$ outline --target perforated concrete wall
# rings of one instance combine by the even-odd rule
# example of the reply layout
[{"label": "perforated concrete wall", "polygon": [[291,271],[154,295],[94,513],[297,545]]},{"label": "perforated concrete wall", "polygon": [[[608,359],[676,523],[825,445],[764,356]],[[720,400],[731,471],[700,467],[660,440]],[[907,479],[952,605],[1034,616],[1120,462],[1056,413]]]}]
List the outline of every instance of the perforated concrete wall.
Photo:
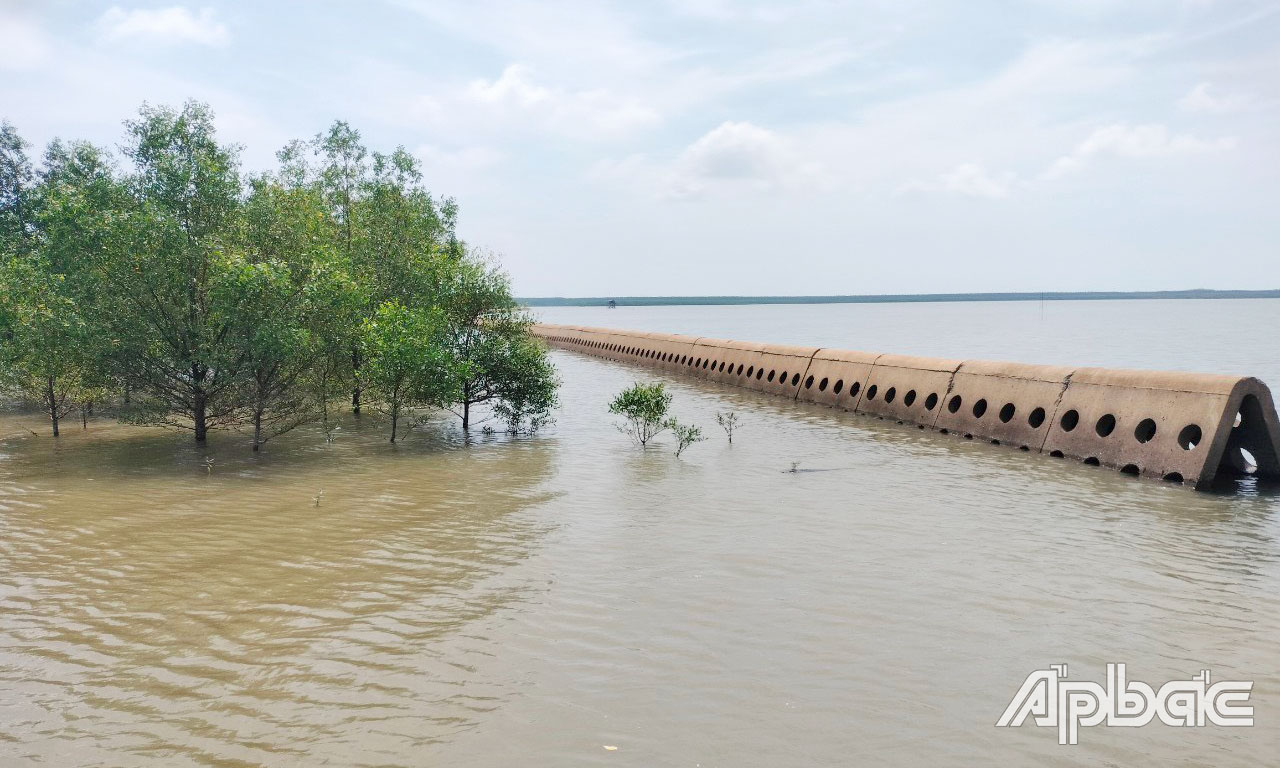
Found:
[{"label": "perforated concrete wall", "polygon": [[1280,426],[1269,389],[1256,378],[1203,374],[1060,367],[986,361],[964,361],[585,327],[542,324],[532,330],[552,346],[869,415],[975,439],[1202,488],[1221,475],[1253,474],[1280,480]]}]

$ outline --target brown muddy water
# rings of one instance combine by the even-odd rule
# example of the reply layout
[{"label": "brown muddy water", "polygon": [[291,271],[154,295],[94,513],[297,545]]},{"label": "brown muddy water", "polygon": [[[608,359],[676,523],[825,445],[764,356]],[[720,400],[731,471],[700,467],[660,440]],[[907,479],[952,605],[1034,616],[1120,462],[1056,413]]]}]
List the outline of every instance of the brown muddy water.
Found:
[{"label": "brown muddy water", "polygon": [[[346,420],[332,445],[314,428],[295,431],[253,457],[242,435],[219,435],[199,450],[184,435],[99,421],[55,441],[26,433],[44,427],[32,416],[0,413],[0,766],[350,766],[1247,765],[1273,764],[1280,751],[1280,493],[1248,481],[1206,494],[724,387],[674,378],[675,413],[704,427],[710,439],[675,459],[669,439],[643,453],[629,445],[605,410],[609,396],[650,371],[555,351],[565,387],[557,424],[535,439],[462,434],[440,417],[391,447],[381,419]],[[1252,373],[1280,385],[1275,333],[1280,301],[1131,302],[545,310],[546,320],[923,354]],[[1106,662],[1127,662],[1130,676],[1158,684],[1209,669],[1215,678],[1255,681],[1253,728],[1084,728],[1077,746],[1059,746],[1054,728],[993,726],[1029,672],[1064,661],[1075,679],[1101,680]],[[713,422],[718,410],[736,410],[744,422],[731,447]]]}]

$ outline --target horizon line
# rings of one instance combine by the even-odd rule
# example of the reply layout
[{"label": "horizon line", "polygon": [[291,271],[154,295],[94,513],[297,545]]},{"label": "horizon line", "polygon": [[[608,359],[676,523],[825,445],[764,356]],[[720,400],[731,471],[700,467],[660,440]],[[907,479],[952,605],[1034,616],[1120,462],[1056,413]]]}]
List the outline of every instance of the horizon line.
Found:
[{"label": "horizon line", "polygon": [[661,296],[517,297],[516,301],[526,307],[607,305],[612,301],[617,306],[720,305],[874,303],[920,302],[1046,301],[1150,299],[1222,299],[1245,298],[1280,298],[1280,289],[1183,289],[1156,291],[1067,291],[888,294],[810,295],[709,295]]}]

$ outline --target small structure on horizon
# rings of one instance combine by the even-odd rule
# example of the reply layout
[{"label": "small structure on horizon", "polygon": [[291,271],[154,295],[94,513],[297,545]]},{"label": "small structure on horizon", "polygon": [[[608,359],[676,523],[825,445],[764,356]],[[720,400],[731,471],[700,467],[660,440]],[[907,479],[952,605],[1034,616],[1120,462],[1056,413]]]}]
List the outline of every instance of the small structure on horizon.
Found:
[{"label": "small structure on horizon", "polygon": [[617,305],[616,301],[612,299],[610,299],[607,304],[608,309],[615,309]]}]

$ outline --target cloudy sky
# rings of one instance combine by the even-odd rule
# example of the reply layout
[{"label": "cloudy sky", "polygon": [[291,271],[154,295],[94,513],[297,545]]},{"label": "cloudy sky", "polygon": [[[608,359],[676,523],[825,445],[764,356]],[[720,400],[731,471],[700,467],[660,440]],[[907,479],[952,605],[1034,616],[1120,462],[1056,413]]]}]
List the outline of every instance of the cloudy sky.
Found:
[{"label": "cloudy sky", "polygon": [[123,121],[144,101],[176,104],[191,96],[213,105],[223,138],[242,144],[247,168],[266,169],[287,139],[312,136],[337,117],[353,122],[375,149],[405,145],[422,159],[431,190],[459,198],[466,239],[501,254],[521,295],[801,294],[1280,287],[1280,4],[1250,0],[1034,0],[997,2],[765,0],[430,0],[159,3],[0,0],[0,113],[37,145],[57,135],[116,145]]}]

